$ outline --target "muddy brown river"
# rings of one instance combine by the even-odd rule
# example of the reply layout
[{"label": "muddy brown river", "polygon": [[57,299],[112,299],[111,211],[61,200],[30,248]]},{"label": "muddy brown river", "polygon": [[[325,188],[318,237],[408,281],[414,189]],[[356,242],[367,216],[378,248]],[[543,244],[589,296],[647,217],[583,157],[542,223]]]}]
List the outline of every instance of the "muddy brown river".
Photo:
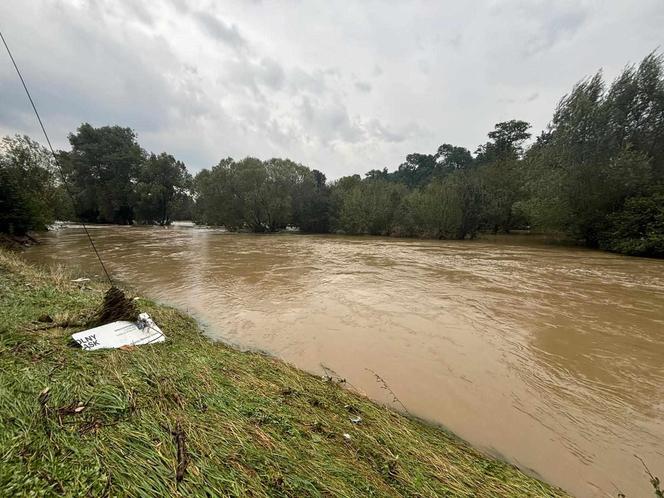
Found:
[{"label": "muddy brown river", "polygon": [[[90,230],[113,275],[151,297],[188,311],[205,323],[209,336],[243,347],[264,350],[299,367],[322,374],[326,366],[359,390],[387,405],[394,403],[372,372],[379,374],[411,413],[446,427],[475,445],[581,497],[617,496],[620,491],[634,498],[653,494],[642,465],[634,455],[641,457],[656,475],[664,476],[664,261],[623,257],[602,252],[545,245],[532,237],[514,236],[468,242],[451,242],[333,236],[228,234],[218,230],[186,228],[95,227]],[[81,229],[71,228],[45,234],[42,245],[27,250],[27,258],[42,263],[59,263],[88,272],[100,272]]]}]

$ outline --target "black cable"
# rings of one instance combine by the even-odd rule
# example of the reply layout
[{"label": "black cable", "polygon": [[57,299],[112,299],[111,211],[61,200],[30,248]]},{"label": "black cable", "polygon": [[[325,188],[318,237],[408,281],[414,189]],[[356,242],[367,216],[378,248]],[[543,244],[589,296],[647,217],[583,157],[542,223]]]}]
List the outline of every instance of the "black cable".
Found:
[{"label": "black cable", "polygon": [[[66,191],[70,197],[74,206],[76,202],[68,184],[62,168],[55,153],[45,128],[23,77],[1,31],[0,32],[0,37],[7,51],[15,69],[18,75],[38,121],[59,172]],[[81,220],[80,222],[86,234],[92,248],[109,282],[113,287],[113,282],[96,247],[85,223]]]}]

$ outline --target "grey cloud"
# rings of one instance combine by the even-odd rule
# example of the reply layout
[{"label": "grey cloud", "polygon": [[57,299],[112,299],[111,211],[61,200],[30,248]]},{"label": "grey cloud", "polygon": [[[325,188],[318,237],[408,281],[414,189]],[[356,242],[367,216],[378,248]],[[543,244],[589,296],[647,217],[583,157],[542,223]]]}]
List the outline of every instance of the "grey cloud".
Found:
[{"label": "grey cloud", "polygon": [[550,49],[558,43],[564,40],[568,40],[576,34],[587,19],[587,13],[582,7],[576,7],[572,9],[556,13],[552,16],[550,12],[542,11],[538,11],[536,14],[540,21],[537,31],[527,41],[524,48],[524,54],[530,56]]},{"label": "grey cloud", "polygon": [[247,45],[247,41],[240,33],[238,27],[234,24],[228,24],[212,15],[202,11],[198,11],[193,14],[195,21],[213,38],[237,49],[244,49]]},{"label": "grey cloud", "polygon": [[320,70],[308,71],[303,70],[302,68],[296,67],[290,71],[289,80],[290,90],[292,93],[305,92],[315,95],[319,95],[328,90],[326,80],[327,71]]},{"label": "grey cloud", "polygon": [[190,7],[187,2],[187,0],[170,0],[170,2],[178,13],[180,14],[184,14],[189,12],[190,11]]},{"label": "grey cloud", "polygon": [[421,128],[417,125],[413,123],[410,123],[395,130],[389,128],[376,119],[372,119],[370,122],[368,127],[372,136],[377,139],[383,140],[387,142],[396,143],[402,142],[422,132]]},{"label": "grey cloud", "polygon": [[300,113],[305,129],[308,133],[324,143],[329,143],[335,140],[341,140],[352,143],[361,141],[364,136],[362,129],[357,124],[352,122],[345,107],[340,102],[327,102],[313,101],[309,97],[304,97],[300,106]]},{"label": "grey cloud", "polygon": [[462,43],[462,35],[459,33],[456,34],[446,39],[447,44],[456,49],[460,48]]},{"label": "grey cloud", "polygon": [[144,3],[139,1],[140,2],[129,2],[129,5],[135,17],[143,23],[147,25],[153,25],[154,20],[150,11],[146,9]]},{"label": "grey cloud", "polygon": [[356,89],[360,91],[361,92],[367,93],[371,92],[373,86],[369,83],[364,81],[356,81],[354,85]]},{"label": "grey cloud", "polygon": [[280,90],[284,85],[286,77],[284,69],[279,63],[271,59],[265,58],[261,60],[259,67],[259,77],[261,82],[273,90]]}]

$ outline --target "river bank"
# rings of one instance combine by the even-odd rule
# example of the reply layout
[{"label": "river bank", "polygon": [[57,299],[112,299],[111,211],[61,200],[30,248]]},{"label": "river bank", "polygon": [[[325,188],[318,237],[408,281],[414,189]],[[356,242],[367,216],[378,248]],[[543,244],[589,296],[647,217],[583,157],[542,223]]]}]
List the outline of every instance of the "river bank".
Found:
[{"label": "river bank", "polygon": [[[68,337],[81,327],[59,328],[57,323],[86,321],[100,303],[104,286],[94,283],[79,287],[65,271],[43,271],[24,263],[20,257],[0,249],[0,452],[3,456],[0,487],[7,494],[198,496],[207,495],[258,496],[565,496],[562,492],[526,475],[508,464],[486,457],[448,433],[375,404],[334,382],[310,375],[264,355],[242,352],[205,339],[192,319],[172,309],[139,298],[139,307],[152,315],[168,337],[167,343],[127,351],[113,350],[90,353],[70,347]],[[179,484],[176,479],[179,446],[184,448],[186,468]],[[44,314],[52,318],[54,323],[38,322]]]}]

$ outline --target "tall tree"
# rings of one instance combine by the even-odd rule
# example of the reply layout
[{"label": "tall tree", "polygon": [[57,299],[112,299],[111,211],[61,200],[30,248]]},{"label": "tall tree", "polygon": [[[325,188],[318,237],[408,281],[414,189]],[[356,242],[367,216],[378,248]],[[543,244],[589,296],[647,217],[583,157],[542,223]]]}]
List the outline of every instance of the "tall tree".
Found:
[{"label": "tall tree", "polygon": [[87,123],[83,123],[76,132],[68,136],[72,151],[62,154],[70,183],[75,191],[77,215],[86,221],[126,224],[131,223],[134,217],[133,206],[135,201],[133,183],[146,154],[137,143],[135,132],[129,128],[124,128],[117,126],[106,126],[95,128]]},{"label": "tall tree", "polygon": [[531,135],[527,130],[532,126],[528,123],[520,120],[509,120],[511,121],[501,122],[496,124],[494,130],[488,133],[490,141],[479,147],[477,151],[477,160],[480,164],[498,160],[512,160],[519,159],[523,152],[523,144]]},{"label": "tall tree", "polygon": [[176,206],[183,198],[188,196],[191,185],[191,176],[187,171],[184,163],[176,160],[172,155],[162,153],[158,155],[152,154],[141,164],[138,174],[138,180],[135,186],[135,213],[138,220],[145,223],[157,223],[161,225],[166,225],[171,223]]}]

